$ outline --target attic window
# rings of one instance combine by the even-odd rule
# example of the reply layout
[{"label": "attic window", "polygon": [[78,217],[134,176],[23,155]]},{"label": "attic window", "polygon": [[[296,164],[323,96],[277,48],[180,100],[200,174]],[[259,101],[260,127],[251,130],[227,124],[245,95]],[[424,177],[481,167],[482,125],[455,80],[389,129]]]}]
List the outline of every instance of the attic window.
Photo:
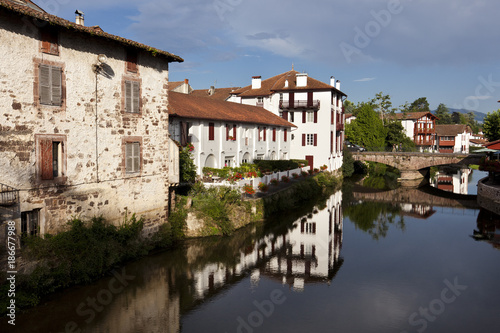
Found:
[{"label": "attic window", "polygon": [[137,60],[138,56],[136,51],[131,50],[127,50],[126,57],[126,68],[127,72],[136,73],[138,72]]},{"label": "attic window", "polygon": [[58,34],[57,30],[48,28],[46,28],[41,30],[41,52],[44,53],[55,55],[59,55],[58,40]]}]

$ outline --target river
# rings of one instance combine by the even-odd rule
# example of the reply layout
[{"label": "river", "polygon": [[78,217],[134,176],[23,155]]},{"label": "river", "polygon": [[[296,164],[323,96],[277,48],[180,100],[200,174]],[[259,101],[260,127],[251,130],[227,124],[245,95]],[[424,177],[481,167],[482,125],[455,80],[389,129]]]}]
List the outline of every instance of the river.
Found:
[{"label": "river", "polygon": [[[39,306],[17,316],[16,331],[2,323],[0,328],[2,332],[218,332],[428,332],[496,332],[500,324],[500,283],[500,247],[498,241],[500,222],[477,208],[468,208],[457,201],[447,206],[431,196],[415,196],[415,202],[401,202],[384,198],[373,200],[362,199],[345,189],[315,203],[307,203],[298,210],[240,230],[230,237],[189,240],[176,250],[151,255],[116,270],[110,276],[90,285],[75,287],[56,294]],[[478,240],[471,237],[477,229],[492,239]],[[481,174],[475,170],[468,186],[473,189]]]}]

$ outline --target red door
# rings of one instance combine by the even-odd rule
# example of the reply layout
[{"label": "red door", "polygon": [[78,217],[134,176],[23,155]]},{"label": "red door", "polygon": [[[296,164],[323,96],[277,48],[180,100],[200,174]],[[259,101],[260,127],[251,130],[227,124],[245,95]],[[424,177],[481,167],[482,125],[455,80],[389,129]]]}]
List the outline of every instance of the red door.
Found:
[{"label": "red door", "polygon": [[310,165],[310,170],[313,170],[314,168],[313,162],[314,158],[313,156],[308,155],[306,156],[305,157],[305,158],[308,162],[309,167]]}]

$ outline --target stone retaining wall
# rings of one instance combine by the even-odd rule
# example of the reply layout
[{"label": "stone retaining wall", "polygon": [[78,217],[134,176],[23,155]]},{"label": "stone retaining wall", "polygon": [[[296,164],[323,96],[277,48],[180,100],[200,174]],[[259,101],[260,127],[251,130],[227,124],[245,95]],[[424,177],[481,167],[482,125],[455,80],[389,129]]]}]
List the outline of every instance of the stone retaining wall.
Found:
[{"label": "stone retaining wall", "polygon": [[495,185],[487,184],[488,178],[483,178],[478,183],[478,190],[477,197],[478,203],[481,207],[486,209],[496,214],[500,215],[500,185]]}]

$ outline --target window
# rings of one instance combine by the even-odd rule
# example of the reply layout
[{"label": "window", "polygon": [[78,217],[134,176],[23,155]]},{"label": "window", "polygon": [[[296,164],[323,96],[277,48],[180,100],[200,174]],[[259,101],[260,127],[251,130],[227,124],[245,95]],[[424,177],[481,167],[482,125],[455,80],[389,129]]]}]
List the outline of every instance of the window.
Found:
[{"label": "window", "polygon": [[58,38],[58,33],[55,29],[47,28],[46,28],[41,30],[41,52],[44,53],[55,55],[59,55]]},{"label": "window", "polygon": [[307,114],[307,122],[310,123],[314,122],[314,112],[310,111],[308,111]]},{"label": "window", "polygon": [[122,168],[124,175],[137,174],[142,172],[142,137],[136,136],[132,136],[128,137],[122,137]]},{"label": "window", "polygon": [[232,167],[232,165],[234,157],[230,156],[232,157],[226,157],[225,160],[225,167]]},{"label": "window", "polygon": [[132,113],[140,113],[140,81],[124,80],[125,96],[125,112]]},{"label": "window", "polygon": [[35,210],[23,212],[21,214],[21,235],[24,236],[38,236],[39,234],[39,215],[40,209],[35,209]]},{"label": "window", "polygon": [[37,153],[38,169],[39,179],[44,180],[64,180],[66,175],[66,153],[65,149],[66,141],[66,136],[62,135],[35,135]]},{"label": "window", "polygon": [[128,50],[126,54],[126,71],[129,72],[134,73],[138,73],[137,60],[137,52],[132,50]]},{"label": "window", "polygon": [[214,124],[215,123],[211,122],[209,124],[209,129],[208,134],[209,138],[207,138],[211,141],[213,141],[215,136],[215,133]]},{"label": "window", "polygon": [[302,146],[317,146],[317,134],[302,134]]},{"label": "window", "polygon": [[130,142],[126,143],[126,158],[125,156],[126,162],[126,173],[135,173],[140,172],[140,143],[138,142]]},{"label": "window", "polygon": [[62,106],[63,100],[63,89],[62,68],[57,66],[53,66],[44,64],[40,64],[39,67],[39,77],[38,75],[39,83],[38,89],[39,95],[39,103],[45,105]]},{"label": "window", "polygon": [[291,112],[289,113],[290,117],[290,122],[292,122],[293,124],[294,120],[294,112]]}]

